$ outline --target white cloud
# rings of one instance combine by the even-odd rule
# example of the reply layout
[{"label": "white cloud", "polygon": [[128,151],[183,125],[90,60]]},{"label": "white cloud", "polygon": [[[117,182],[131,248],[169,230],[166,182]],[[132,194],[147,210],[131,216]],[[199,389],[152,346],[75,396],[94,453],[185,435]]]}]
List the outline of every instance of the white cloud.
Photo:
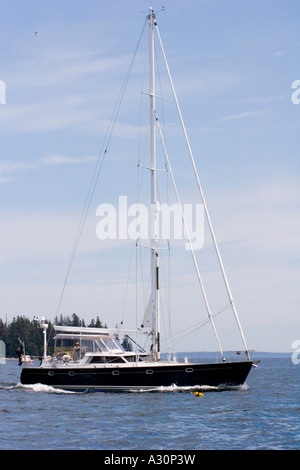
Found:
[{"label": "white cloud", "polygon": [[34,170],[42,167],[63,165],[70,164],[82,164],[91,162],[95,161],[99,158],[94,156],[79,157],[79,158],[61,155],[54,155],[45,156],[38,160],[30,162],[18,161],[13,162],[7,161],[3,161],[0,165],[0,182],[7,182],[15,179],[16,175],[26,171]]},{"label": "white cloud", "polygon": [[281,50],[277,51],[271,54],[270,56],[273,57],[280,57],[288,54],[286,53],[288,52],[283,51],[279,51]]},{"label": "white cloud", "polygon": [[57,165],[73,164],[80,163],[86,163],[97,160],[97,157],[86,157],[78,158],[60,155],[49,155],[51,156],[42,157],[41,162],[41,164],[48,166]]},{"label": "white cloud", "polygon": [[222,198],[215,199],[214,204],[218,209],[218,232],[222,242],[228,242],[237,244],[237,246],[256,250],[262,253],[270,252],[275,254],[286,253],[292,253],[300,250],[300,209],[298,203],[300,199],[300,190],[297,180],[292,177],[286,177],[282,175],[280,179],[276,177],[267,181],[247,185],[243,190],[222,191]]},{"label": "white cloud", "polygon": [[33,165],[31,163],[20,161],[22,162],[13,162],[7,161],[4,161],[0,162],[0,174],[12,173],[25,170],[32,168]]},{"label": "white cloud", "polygon": [[101,120],[94,120],[79,127],[83,130],[87,130],[90,132],[96,132],[101,135],[105,135],[109,128],[111,131],[113,128],[113,133],[114,137],[129,139],[136,139],[139,135],[145,131],[141,126],[136,126],[129,124],[120,122],[122,121],[116,121],[113,125],[113,121],[106,120],[105,118]]},{"label": "white cloud", "polygon": [[42,50],[39,55],[35,54],[30,55],[18,62],[6,75],[6,80],[12,90],[18,89],[49,88],[54,87],[59,91],[59,87],[67,84],[80,85],[84,90],[85,84],[84,80],[90,75],[93,76],[103,77],[103,73],[108,74],[124,66],[129,60],[128,56],[106,57],[108,56],[97,52],[93,52],[84,50],[59,48],[55,49]]},{"label": "white cloud", "polygon": [[[51,131],[69,127],[76,128],[83,128],[93,121],[99,114],[99,108],[103,116],[106,100],[110,103],[109,114],[119,88],[120,70],[125,72],[130,59],[127,55],[108,57],[107,52],[103,53],[88,52],[84,50],[59,48],[43,50],[37,54],[32,53],[14,64],[10,70],[6,71],[5,80],[7,84],[7,104],[1,108],[0,123],[0,133],[5,135],[46,131]],[[117,85],[112,88],[112,81],[117,80]]]},{"label": "white cloud", "polygon": [[255,117],[264,115],[269,111],[268,109],[264,109],[264,110],[253,111],[249,111],[232,115],[229,115],[221,119],[221,121],[226,121],[242,119],[250,117]]},{"label": "white cloud", "polygon": [[55,130],[77,125],[91,119],[91,110],[87,110],[84,106],[86,100],[82,97],[68,95],[63,98],[36,100],[32,102],[28,102],[23,104],[13,104],[9,103],[4,107],[0,117],[0,133],[5,135],[38,132]]}]

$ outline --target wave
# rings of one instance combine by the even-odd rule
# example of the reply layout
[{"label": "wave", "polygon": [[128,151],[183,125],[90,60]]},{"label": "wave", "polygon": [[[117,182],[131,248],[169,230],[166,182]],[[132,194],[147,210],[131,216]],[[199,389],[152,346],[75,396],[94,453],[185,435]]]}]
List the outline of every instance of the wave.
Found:
[{"label": "wave", "polygon": [[[162,393],[187,392],[194,393],[198,391],[203,392],[216,392],[228,390],[240,390],[245,391],[249,389],[248,385],[244,384],[241,386],[197,386],[178,386],[175,384],[168,386],[161,386],[153,388],[139,389],[128,389],[127,392],[132,393],[147,393],[151,392]],[[22,389],[31,391],[36,392],[44,393],[65,394],[83,394],[88,393],[89,389],[78,391],[65,390],[47,385],[39,383],[35,384],[31,384],[25,385],[20,383],[14,384],[0,385],[0,389],[10,390],[15,389]],[[97,390],[93,390],[94,392]]]},{"label": "wave", "polygon": [[130,390],[131,392],[136,393],[160,392],[188,392],[205,391],[209,392],[210,391],[217,391],[237,389],[241,389],[241,386],[236,387],[224,386],[188,386],[178,386],[175,384],[168,386],[162,386],[149,389],[150,388],[144,389],[134,389]]},{"label": "wave", "polygon": [[43,384],[39,383],[35,384],[25,385],[19,383],[13,388],[17,388],[30,390],[36,392],[50,393],[61,394],[72,394],[76,393],[76,392],[64,390]]}]

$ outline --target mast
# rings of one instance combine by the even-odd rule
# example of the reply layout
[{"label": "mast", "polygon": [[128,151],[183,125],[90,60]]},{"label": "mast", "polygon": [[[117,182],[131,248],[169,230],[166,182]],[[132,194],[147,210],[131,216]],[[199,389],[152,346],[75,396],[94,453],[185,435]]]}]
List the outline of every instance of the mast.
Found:
[{"label": "mast", "polygon": [[156,193],[156,145],[155,122],[155,81],[154,58],[154,32],[155,16],[153,8],[149,6],[149,13],[148,17],[149,25],[149,85],[150,107],[150,133],[151,169],[151,300],[152,336],[151,355],[154,360],[160,360],[160,329],[159,306],[159,268],[158,245],[158,228],[159,206]]}]

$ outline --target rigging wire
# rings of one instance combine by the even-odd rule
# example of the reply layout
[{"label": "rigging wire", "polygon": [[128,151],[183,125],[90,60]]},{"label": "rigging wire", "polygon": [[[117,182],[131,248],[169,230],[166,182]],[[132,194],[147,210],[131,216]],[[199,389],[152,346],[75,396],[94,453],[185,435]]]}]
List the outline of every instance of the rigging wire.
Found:
[{"label": "rigging wire", "polygon": [[117,119],[127,85],[134,63],[147,21],[145,20],[144,24],[127,71],[114,107],[102,145],[92,177],[80,218],[68,266],[67,271],[58,303],[56,311],[56,316],[58,315],[61,308],[62,303],[67,283],[80,240],[88,213],[91,203],[103,165],[106,158],[109,145]]},{"label": "rigging wire", "polygon": [[233,299],[231,291],[227,277],[225,271],[223,263],[217,242],[213,228],[203,192],[200,182],[193,155],[183,120],[176,94],[166,57],[158,28],[157,23],[155,23],[157,33],[160,44],[161,49],[164,59],[167,72],[171,86],[177,109],[181,123],[186,142],[188,149],[194,172],[197,183],[202,200],[207,220],[211,235],[213,241],[219,264],[222,274],[227,293],[232,309],[235,319],[239,329],[240,333],[245,349],[247,355],[250,360],[249,351],[246,342],[240,321],[237,312]]},{"label": "rigging wire", "polygon": [[[209,317],[201,322],[197,322],[197,323],[185,329],[173,334],[172,336],[172,340],[174,345],[179,343],[191,336],[203,327],[209,323]],[[214,318],[221,314],[225,311],[231,308],[231,304],[228,304],[225,306],[220,310],[212,315],[213,317]]]},{"label": "rigging wire", "polygon": [[176,185],[170,162],[168,154],[166,148],[159,122],[156,114],[155,113],[156,122],[164,150],[166,159],[168,164],[170,174],[172,181],[178,204],[180,210],[181,216],[185,231],[189,244],[191,253],[193,260],[194,265],[203,297],[205,303],[208,316],[211,323],[212,328],[223,360],[225,360],[219,338],[217,331],[215,327],[212,314],[210,308],[205,290],[198,266],[198,264],[194,252],[191,240],[183,212],[181,203]]}]

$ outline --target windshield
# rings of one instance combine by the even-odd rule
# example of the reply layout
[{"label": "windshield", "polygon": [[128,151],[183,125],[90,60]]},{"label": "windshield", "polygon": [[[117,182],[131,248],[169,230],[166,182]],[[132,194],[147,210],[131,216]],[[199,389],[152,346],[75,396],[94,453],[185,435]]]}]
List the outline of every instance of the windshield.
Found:
[{"label": "windshield", "polygon": [[112,338],[102,338],[94,341],[95,348],[93,352],[113,352],[123,352],[123,350],[121,346],[117,343],[117,341]]}]

